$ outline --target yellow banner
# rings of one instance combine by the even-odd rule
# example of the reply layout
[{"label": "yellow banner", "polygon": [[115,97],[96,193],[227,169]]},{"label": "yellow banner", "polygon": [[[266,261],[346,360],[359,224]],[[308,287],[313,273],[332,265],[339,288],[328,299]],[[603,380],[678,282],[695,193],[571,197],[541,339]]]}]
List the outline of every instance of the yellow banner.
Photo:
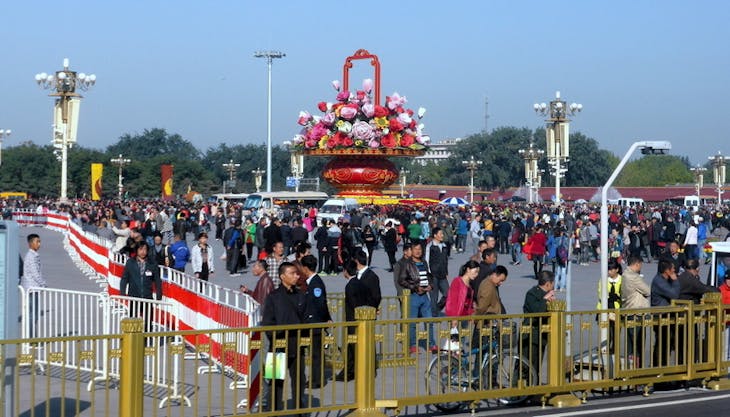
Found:
[{"label": "yellow banner", "polygon": [[102,194],[102,184],[103,168],[103,164],[99,163],[91,163],[91,190],[92,200],[96,201],[101,200]]}]

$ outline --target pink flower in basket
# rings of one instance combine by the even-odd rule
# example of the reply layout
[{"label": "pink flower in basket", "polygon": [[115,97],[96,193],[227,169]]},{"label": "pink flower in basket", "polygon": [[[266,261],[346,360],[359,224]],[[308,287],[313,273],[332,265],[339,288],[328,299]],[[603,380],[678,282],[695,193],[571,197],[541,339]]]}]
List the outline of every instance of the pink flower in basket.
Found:
[{"label": "pink flower in basket", "polygon": [[305,111],[301,111],[299,114],[298,120],[298,124],[304,126],[309,123],[312,119],[312,115],[309,113]]},{"label": "pink flower in basket", "polygon": [[356,115],[358,111],[356,104],[355,106],[351,105],[345,105],[347,106],[343,106],[340,110],[340,117],[341,117],[346,120],[352,120]]},{"label": "pink flower in basket", "polygon": [[345,102],[349,100],[350,96],[350,92],[346,90],[343,90],[338,93],[336,97],[337,101],[341,102]]},{"label": "pink flower in basket", "polygon": [[373,127],[366,122],[362,121],[358,121],[353,124],[352,129],[352,136],[357,139],[360,139],[365,141],[369,141],[375,138],[375,133]]}]

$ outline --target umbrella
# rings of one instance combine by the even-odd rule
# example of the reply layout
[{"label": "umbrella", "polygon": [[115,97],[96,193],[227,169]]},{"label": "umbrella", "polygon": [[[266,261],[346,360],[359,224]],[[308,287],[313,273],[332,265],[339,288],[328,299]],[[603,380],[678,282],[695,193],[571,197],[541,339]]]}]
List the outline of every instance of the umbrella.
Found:
[{"label": "umbrella", "polygon": [[455,197],[449,197],[439,202],[440,205],[455,206],[465,206],[470,204],[465,200],[461,198]]}]

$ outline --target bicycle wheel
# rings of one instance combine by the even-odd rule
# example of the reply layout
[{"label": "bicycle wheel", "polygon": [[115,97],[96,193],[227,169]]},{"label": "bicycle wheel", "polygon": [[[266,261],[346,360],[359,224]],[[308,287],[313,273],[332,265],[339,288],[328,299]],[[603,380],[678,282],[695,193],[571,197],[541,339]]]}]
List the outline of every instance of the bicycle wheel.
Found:
[{"label": "bicycle wheel", "polygon": [[[465,392],[470,388],[470,380],[467,369],[463,366],[457,358],[445,354],[441,354],[431,360],[425,376],[426,381],[426,390],[430,396],[439,396],[437,395]],[[458,410],[463,407],[466,403],[462,402],[445,402],[433,404],[436,408],[444,412],[453,412]]]},{"label": "bicycle wheel", "polygon": [[[489,382],[488,389],[499,389],[516,387],[519,380],[524,380],[526,385],[529,386],[537,381],[537,374],[534,370],[529,362],[523,357],[516,354],[505,353],[503,354],[495,354],[489,360],[485,362],[482,368],[482,379]],[[503,397],[496,400],[503,405],[517,405],[526,401],[531,396],[527,395],[521,396]]]}]

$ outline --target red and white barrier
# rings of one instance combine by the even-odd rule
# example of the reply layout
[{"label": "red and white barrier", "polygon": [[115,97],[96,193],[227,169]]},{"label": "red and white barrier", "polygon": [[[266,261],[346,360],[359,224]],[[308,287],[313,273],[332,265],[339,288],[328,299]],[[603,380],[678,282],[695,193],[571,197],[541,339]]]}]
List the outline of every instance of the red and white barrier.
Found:
[{"label": "red and white barrier", "polygon": [[[174,330],[230,329],[256,326],[260,320],[260,310],[258,305],[250,296],[193,277],[170,268],[160,267],[160,273],[163,280],[163,302],[170,305],[169,310],[175,317]],[[69,219],[68,215],[51,213],[38,214],[27,210],[13,212],[13,219],[23,226],[42,226],[67,234],[70,255],[82,263],[82,267],[93,270],[98,276],[106,277],[107,284],[106,292],[113,297],[120,295],[119,287],[127,257],[111,251],[112,243],[83,230]],[[258,332],[239,332],[224,336],[235,340],[221,340],[219,334],[210,339],[205,337],[189,338],[185,341],[195,349],[195,344],[209,344],[205,356],[217,366],[198,371],[233,371],[243,379],[231,384],[231,388],[249,388],[249,406],[253,405],[259,393],[259,371],[257,366],[252,366],[251,358],[259,353],[249,349],[249,339],[258,340],[260,336]]]}]

